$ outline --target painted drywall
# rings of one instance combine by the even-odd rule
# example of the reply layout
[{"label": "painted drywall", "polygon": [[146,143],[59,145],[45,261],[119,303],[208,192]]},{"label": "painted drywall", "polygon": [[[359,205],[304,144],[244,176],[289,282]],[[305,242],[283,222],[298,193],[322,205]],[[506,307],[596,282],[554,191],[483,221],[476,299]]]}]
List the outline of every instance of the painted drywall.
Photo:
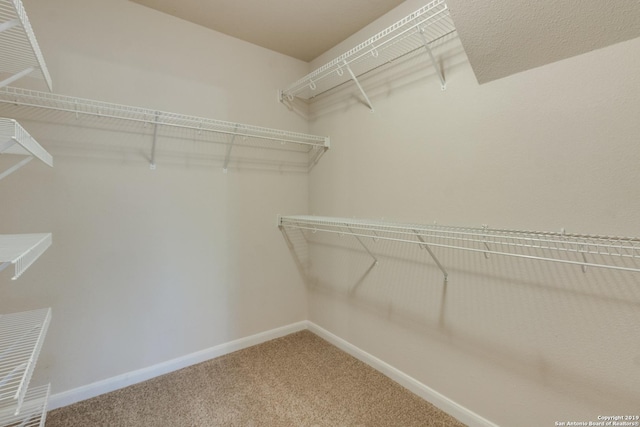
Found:
[{"label": "painted drywall", "polygon": [[[128,124],[120,129],[81,117],[76,121],[59,122],[59,114],[49,112],[35,120],[25,120],[23,125],[55,157],[53,170],[35,161],[0,182],[0,233],[53,232],[53,246],[17,281],[11,282],[9,269],[0,273],[0,312],[7,313],[42,307],[53,307],[52,321],[32,383],[51,382],[55,394],[154,365],[253,334],[307,319],[306,291],[276,224],[278,212],[305,212],[308,208],[308,174],[279,167],[278,156],[269,154],[271,163],[232,161],[227,175],[222,172],[222,163],[204,143],[190,143],[188,135],[178,140],[163,138],[159,141],[156,171],[149,170],[151,135],[131,132]],[[56,93],[279,129],[308,132],[307,121],[281,107],[276,98],[276,90],[307,71],[308,64],[165,15],[128,1],[70,0],[59,1],[25,0],[25,5],[53,77]],[[5,106],[2,113],[22,115],[24,111]]]},{"label": "painted drywall", "polygon": [[[640,133],[640,39],[634,39],[479,86],[457,37],[434,49],[448,83],[443,92],[425,54],[373,73],[360,80],[376,110],[371,113],[352,84],[317,99],[311,111],[311,132],[332,135],[332,148],[310,177],[310,214],[464,226],[541,230],[640,237],[639,137]],[[311,244],[292,232],[308,264],[309,320],[397,368],[481,416],[503,426],[551,426],[560,421],[598,422],[598,416],[638,414],[640,367],[640,275],[549,263],[433,248],[449,272],[448,284],[425,250],[399,243],[365,242],[380,260],[377,266],[354,238],[308,233]],[[319,66],[420,6],[415,1],[405,5],[316,60],[312,65]]]}]

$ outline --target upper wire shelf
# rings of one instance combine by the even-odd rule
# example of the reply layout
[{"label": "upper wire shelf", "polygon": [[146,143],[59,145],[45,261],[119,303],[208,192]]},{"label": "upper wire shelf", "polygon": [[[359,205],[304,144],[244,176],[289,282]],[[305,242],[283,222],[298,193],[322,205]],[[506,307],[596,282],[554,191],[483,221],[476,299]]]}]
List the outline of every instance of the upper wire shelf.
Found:
[{"label": "upper wire shelf", "polygon": [[26,158],[4,171],[0,171],[0,180],[7,176],[27,163],[35,157],[50,166],[54,166],[52,157],[18,122],[12,119],[0,118],[0,154],[15,154],[27,156]]},{"label": "upper wire shelf", "polygon": [[434,0],[389,27],[295,82],[280,92],[280,99],[291,101],[296,97],[309,100],[336,87],[341,85],[349,80],[354,80],[369,105],[373,109],[366,94],[358,81],[358,77],[385,64],[389,63],[414,51],[424,50],[429,56],[441,81],[442,89],[446,86],[444,77],[431,51],[430,45],[455,31],[455,27],[450,15],[449,10],[444,0]]},{"label": "upper wire shelf", "polygon": [[21,276],[27,268],[37,260],[40,255],[52,244],[52,237],[51,233],[36,233],[32,234],[20,234],[0,235],[0,272],[11,265],[15,265],[15,273],[11,280],[14,280]]},{"label": "upper wire shelf", "polygon": [[45,386],[30,387],[26,394],[19,414],[15,414],[15,410],[14,406],[4,406],[0,405],[0,426],[39,427],[44,427],[45,425],[48,401],[50,393],[50,385],[43,385]]},{"label": "upper wire shelf", "polygon": [[14,416],[20,414],[31,377],[51,319],[51,309],[47,308],[11,314],[0,315],[0,413],[4,414],[5,408],[10,408]]},{"label": "upper wire shelf", "polygon": [[123,121],[141,124],[153,129],[153,146],[151,152],[151,167],[155,169],[155,145],[158,129],[189,130],[197,140],[199,135],[210,134],[220,138],[208,138],[207,142],[217,142],[227,145],[224,163],[224,169],[226,170],[233,148],[243,146],[282,149],[290,147],[309,155],[308,167],[312,167],[330,146],[330,141],[328,137],[267,128],[251,125],[160,111],[152,109],[111,103],[12,87],[0,88],[0,102],[9,106],[19,107],[63,113],[76,119],[89,116],[97,119]]},{"label": "upper wire shelf", "polygon": [[636,272],[640,272],[640,238],[617,237],[501,229],[444,226],[438,225],[407,224],[356,219],[308,216],[281,216],[278,221],[280,227],[295,229],[326,232],[355,236],[373,257],[371,252],[363,242],[362,238],[366,238],[416,244],[428,251],[443,272],[446,280],[447,272],[430,248],[439,247],[482,253],[486,256],[492,254],[578,265],[585,271],[587,267],[594,267]]},{"label": "upper wire shelf", "polygon": [[2,61],[0,65],[0,73],[8,75],[9,77],[0,75],[0,87],[4,87],[25,76],[36,77],[45,81],[49,90],[52,90],[52,81],[41,51],[21,0],[0,0],[0,57]]}]

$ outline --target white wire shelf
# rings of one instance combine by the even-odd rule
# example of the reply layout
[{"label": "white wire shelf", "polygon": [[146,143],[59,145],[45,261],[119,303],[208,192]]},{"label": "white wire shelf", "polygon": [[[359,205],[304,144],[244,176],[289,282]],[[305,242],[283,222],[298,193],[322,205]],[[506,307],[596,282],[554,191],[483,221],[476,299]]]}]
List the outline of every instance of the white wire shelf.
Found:
[{"label": "white wire shelf", "polygon": [[0,80],[0,87],[6,86],[19,79],[26,76],[38,78],[44,80],[51,91],[52,89],[52,82],[41,51],[21,0],[0,0],[0,59],[0,73],[9,76]]},{"label": "white wire shelf", "polygon": [[53,158],[18,122],[12,119],[0,118],[0,154],[14,154],[28,156],[5,171],[0,171],[0,180],[12,173],[23,166],[35,157],[50,166],[53,166]]},{"label": "white wire shelf", "polygon": [[7,408],[15,415],[21,414],[29,383],[51,319],[51,309],[47,308],[11,314],[0,315],[0,405],[0,414]]},{"label": "white wire shelf", "polygon": [[[226,145],[224,167],[225,171],[233,151],[238,147],[266,148],[280,150],[295,150],[308,154],[308,167],[312,167],[330,146],[330,141],[328,137],[267,128],[244,124],[160,111],[152,109],[117,104],[12,87],[0,88],[0,104],[4,104],[3,112],[12,112],[11,117],[17,117],[13,112],[26,114],[29,119],[34,119],[24,109],[55,112],[65,115],[62,117],[55,117],[54,121],[69,120],[77,120],[88,117],[99,119],[104,126],[105,120],[118,123],[124,122],[135,123],[150,129],[153,134],[153,145],[151,149],[151,166],[155,169],[155,145],[156,137],[163,128],[168,135],[172,130],[188,130],[192,140],[198,140]],[[207,139],[204,134],[214,135]],[[35,120],[39,120],[36,114]]]},{"label": "white wire shelf", "polygon": [[309,216],[281,216],[278,221],[280,227],[313,232],[317,231],[355,236],[371,256],[375,257],[363,240],[369,238],[373,241],[383,240],[415,244],[427,250],[443,272],[446,280],[448,273],[431,250],[434,246],[474,252],[483,254],[487,257],[491,254],[578,265],[585,271],[587,267],[593,267],[636,272],[640,272],[640,238],[598,236],[549,232],[511,230],[501,229],[442,226],[438,225],[408,224],[356,219]]},{"label": "white wire shelf", "polygon": [[36,233],[32,234],[18,234],[0,235],[0,272],[11,265],[15,265],[15,273],[11,280],[15,280],[23,274],[29,266],[33,264],[52,243],[52,237],[51,233]]},{"label": "white wire shelf", "polygon": [[416,51],[424,51],[429,57],[433,64],[440,79],[442,88],[446,86],[445,81],[440,69],[433,56],[430,46],[435,42],[454,32],[455,27],[450,15],[449,10],[444,0],[434,0],[360,44],[280,91],[280,99],[292,101],[297,97],[308,101],[352,79],[373,111],[373,107],[359,82],[358,78],[370,71]]},{"label": "white wire shelf", "polygon": [[47,408],[50,392],[50,385],[44,385],[46,386],[30,387],[26,394],[21,410],[16,416],[14,406],[0,406],[0,426],[7,427],[44,427],[46,418]]}]

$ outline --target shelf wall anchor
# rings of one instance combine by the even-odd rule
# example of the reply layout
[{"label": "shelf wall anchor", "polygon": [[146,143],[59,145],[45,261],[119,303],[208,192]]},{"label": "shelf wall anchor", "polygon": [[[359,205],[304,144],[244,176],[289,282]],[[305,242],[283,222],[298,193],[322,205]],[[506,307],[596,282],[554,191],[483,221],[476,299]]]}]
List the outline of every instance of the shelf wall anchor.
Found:
[{"label": "shelf wall anchor", "polygon": [[364,98],[366,103],[372,112],[374,112],[374,109],[371,102],[363,88],[357,79],[355,75],[349,66],[346,60],[343,61],[344,66],[347,70]]},{"label": "shelf wall anchor", "polygon": [[424,28],[419,28],[419,32],[424,46],[427,53],[434,67],[436,73],[440,80],[441,84],[441,89],[446,91],[446,82],[443,74],[434,56],[424,33]]},{"label": "shelf wall anchor", "polygon": [[421,235],[415,230],[412,231],[416,234],[416,236],[421,243],[420,247],[426,249],[432,258],[443,274],[444,276],[444,282],[447,283],[448,281],[448,273],[435,255],[429,246],[425,241]]}]

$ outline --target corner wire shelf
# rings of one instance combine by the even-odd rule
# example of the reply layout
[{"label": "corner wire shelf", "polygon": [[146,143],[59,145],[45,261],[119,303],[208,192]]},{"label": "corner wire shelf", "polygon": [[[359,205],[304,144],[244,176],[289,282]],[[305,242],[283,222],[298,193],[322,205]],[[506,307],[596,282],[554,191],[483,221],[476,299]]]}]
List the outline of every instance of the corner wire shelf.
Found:
[{"label": "corner wire shelf", "polygon": [[15,154],[27,156],[16,164],[4,171],[0,171],[0,180],[17,170],[36,157],[49,166],[53,166],[53,160],[51,155],[16,121],[12,119],[0,118],[0,154]]},{"label": "corner wire shelf", "polygon": [[132,106],[111,103],[43,92],[12,87],[0,88],[0,103],[12,105],[16,107],[26,107],[35,109],[62,112],[78,119],[83,116],[139,123],[153,126],[153,141],[151,149],[150,162],[151,169],[155,169],[155,153],[159,127],[190,130],[197,134],[208,133],[221,136],[227,139],[210,141],[227,145],[223,168],[226,173],[233,147],[246,146],[259,146],[267,143],[271,149],[290,144],[309,155],[308,169],[313,167],[331,144],[328,137],[267,128],[250,125],[185,115]]},{"label": "corner wire shelf", "polygon": [[373,107],[358,78],[369,72],[406,55],[414,52],[423,50],[428,56],[433,65],[440,80],[442,89],[446,89],[446,82],[443,74],[432,52],[431,45],[435,42],[454,32],[455,27],[450,15],[448,7],[444,0],[434,0],[382,31],[287,87],[279,92],[279,97],[282,102],[286,100],[291,101],[296,97],[309,100],[349,81],[353,80],[369,107],[373,112]]},{"label": "corner wire shelf", "polygon": [[21,0],[0,0],[0,57],[2,61],[0,65],[0,73],[10,75],[0,81],[0,87],[6,86],[23,77],[28,76],[43,79],[52,91],[52,82],[41,51]]},{"label": "corner wire shelf", "polygon": [[45,386],[30,387],[26,394],[20,413],[16,415],[12,407],[0,407],[0,426],[33,427],[44,427],[47,413],[47,408],[50,392],[50,385],[43,385]]},{"label": "corner wire shelf", "polygon": [[51,233],[35,233],[33,234],[14,234],[4,235],[0,234],[0,271],[1,271],[13,264],[15,267],[15,273],[11,280],[15,280],[22,275],[31,264],[33,264],[52,243],[52,237]]},{"label": "corner wire shelf", "polygon": [[22,410],[26,397],[29,383],[51,319],[51,309],[47,308],[11,314],[0,315],[0,414],[5,415],[5,411],[15,415],[22,414]]},{"label": "corner wire shelf", "polygon": [[436,247],[447,248],[482,253],[487,258],[491,254],[577,265],[581,266],[584,272],[589,267],[603,268],[634,272],[640,272],[640,238],[600,236],[546,232],[494,229],[483,227],[479,228],[397,223],[356,219],[309,216],[280,216],[277,223],[281,228],[317,232],[317,231],[354,236],[377,263],[377,258],[362,239],[370,238],[374,241],[383,240],[415,244],[427,250],[442,272],[446,283],[448,277],[448,273],[431,248]]}]

